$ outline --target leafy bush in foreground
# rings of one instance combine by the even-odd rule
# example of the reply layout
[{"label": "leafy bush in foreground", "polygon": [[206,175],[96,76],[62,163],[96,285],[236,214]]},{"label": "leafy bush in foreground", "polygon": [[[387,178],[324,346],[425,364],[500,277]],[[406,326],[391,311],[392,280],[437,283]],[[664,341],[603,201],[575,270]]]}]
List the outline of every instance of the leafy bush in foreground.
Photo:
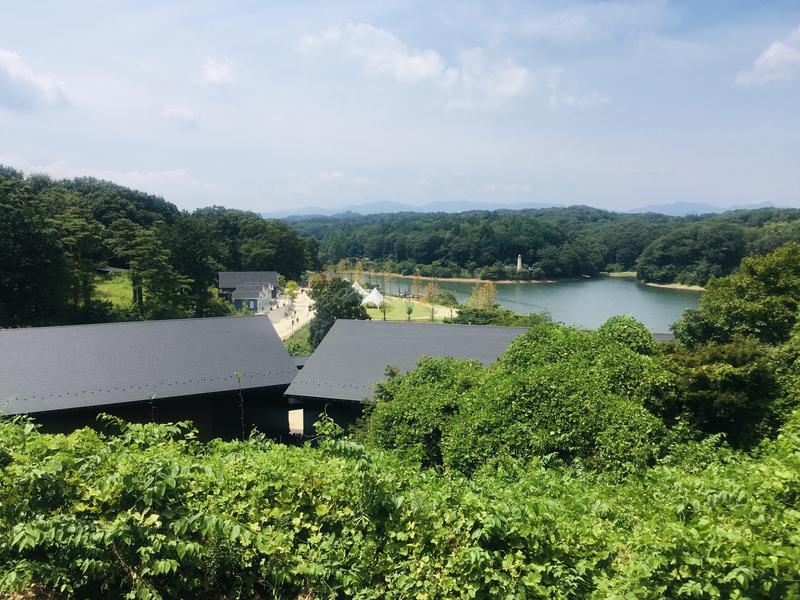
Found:
[{"label": "leafy bush in foreground", "polygon": [[480,471],[472,481],[417,470],[388,455],[345,440],[323,440],[319,448],[282,446],[257,438],[241,442],[199,443],[185,426],[131,425],[114,437],[86,429],[68,435],[42,435],[24,421],[0,422],[0,594],[26,590],[33,584],[57,597],[84,598],[255,598],[290,598],[302,593],[317,598],[548,597],[552,598],[795,597],[800,593],[800,418],[793,418],[779,439],[767,443],[755,458],[717,448],[714,441],[687,445],[645,474],[620,483],[571,470],[546,468],[543,462],[505,463],[498,469]]}]

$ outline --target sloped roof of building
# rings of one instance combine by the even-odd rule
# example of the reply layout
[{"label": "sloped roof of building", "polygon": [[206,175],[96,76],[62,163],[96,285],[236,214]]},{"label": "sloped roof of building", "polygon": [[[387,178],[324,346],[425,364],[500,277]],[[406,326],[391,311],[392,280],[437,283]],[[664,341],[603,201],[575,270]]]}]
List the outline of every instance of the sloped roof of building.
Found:
[{"label": "sloped roof of building", "polygon": [[286,395],[298,398],[316,398],[346,401],[358,401],[372,397],[375,384],[385,380],[386,366],[396,367],[402,372],[412,371],[421,356],[448,357],[477,360],[488,365],[495,361],[508,347],[516,337],[526,332],[527,328],[451,324],[445,325],[376,321],[336,320],[336,322],[286,391]]},{"label": "sloped roof of building", "polygon": [[152,397],[167,398],[239,390],[239,385],[235,373],[240,372],[242,389],[288,385],[297,374],[297,370],[269,319],[264,317],[222,317],[216,318],[171,320],[0,330],[0,413],[13,414],[60,410],[147,400]]},{"label": "sloped roof of building", "polygon": [[232,294],[232,299],[257,299],[265,289],[267,284],[259,283],[247,283],[249,284],[244,284],[237,287]]},{"label": "sloped roof of building", "polygon": [[270,283],[274,288],[278,288],[278,273],[275,271],[224,271],[218,273],[219,289],[234,289],[244,284],[251,283]]}]

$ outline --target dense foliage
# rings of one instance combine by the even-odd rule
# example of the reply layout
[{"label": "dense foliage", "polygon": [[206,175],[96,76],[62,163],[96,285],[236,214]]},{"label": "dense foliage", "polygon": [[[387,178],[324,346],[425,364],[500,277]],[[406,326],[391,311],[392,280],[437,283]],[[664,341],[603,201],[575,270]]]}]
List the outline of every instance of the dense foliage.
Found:
[{"label": "dense foliage", "polygon": [[467,306],[460,306],[456,315],[444,319],[445,323],[480,325],[515,326],[522,327],[529,327],[538,324],[550,321],[549,315],[542,313],[529,313],[525,314],[517,313],[501,307],[487,308],[475,308]]},{"label": "dense foliage", "polygon": [[798,307],[800,303],[800,244],[790,243],[766,255],[747,257],[733,276],[712,279],[703,295],[698,309],[689,311],[674,328],[675,334],[681,342],[688,346],[710,341],[727,342],[735,336],[748,336],[767,343],[778,343],[787,340],[796,322]]},{"label": "dense foliage", "polygon": [[365,308],[361,303],[361,298],[353,288],[349,281],[335,276],[329,278],[323,274],[312,280],[309,295],[313,302],[315,314],[309,325],[308,342],[312,350],[316,348],[331,328],[337,319],[351,319],[366,320],[370,318]]},{"label": "dense foliage", "polygon": [[[352,214],[329,217],[301,217],[286,219],[296,230],[320,240],[320,256],[325,263],[334,264],[341,259],[364,259],[364,266],[375,271],[388,270],[410,275],[418,271],[421,275],[446,277],[465,276],[489,279],[552,279],[596,275],[604,271],[636,271],[641,280],[664,283],[704,284],[710,276],[729,275],[745,254],[768,252],[789,241],[800,241],[800,211],[791,209],[764,209],[679,218],[653,214],[636,215],[615,213],[582,206],[536,210],[423,214],[405,213],[362,216]],[[522,255],[525,268],[520,274],[515,269],[517,255]]]},{"label": "dense foliage", "polygon": [[382,384],[367,424],[366,438],[371,444],[396,451],[415,462],[468,474],[495,460],[545,458],[560,464],[572,464],[579,461],[592,470],[631,472],[653,463],[663,452],[668,437],[667,430],[659,415],[676,402],[676,384],[663,359],[644,355],[638,339],[633,347],[602,332],[588,332],[553,324],[539,324],[517,339],[495,365],[485,369],[473,362],[450,359],[423,359],[416,370]]},{"label": "dense foliage", "polygon": [[114,436],[85,429],[69,435],[42,435],[24,421],[0,422],[0,593],[26,590],[32,585],[70,598],[295,598],[416,598],[466,597],[633,598],[695,597],[710,598],[785,598],[800,595],[800,512],[797,505],[800,486],[800,420],[794,417],[777,440],[768,442],[754,456],[724,450],[715,440],[684,445],[640,476],[617,481],[548,466],[546,458],[476,474],[472,480],[448,477],[404,464],[393,456],[346,441],[323,441],[318,448],[283,446],[255,437],[245,441],[200,443],[182,426],[135,425]]},{"label": "dense foliage", "polygon": [[[124,319],[219,315],[230,311],[230,307],[215,296],[217,270],[276,270],[290,278],[297,278],[308,269],[318,267],[316,240],[299,237],[294,230],[280,221],[268,221],[255,214],[216,207],[185,213],[163,199],[109,183],[88,178],[55,181],[45,176],[24,177],[22,173],[0,165],[0,326],[39,325]],[[94,289],[97,269],[107,266],[126,268],[132,287],[131,310],[122,309],[98,298]]]}]

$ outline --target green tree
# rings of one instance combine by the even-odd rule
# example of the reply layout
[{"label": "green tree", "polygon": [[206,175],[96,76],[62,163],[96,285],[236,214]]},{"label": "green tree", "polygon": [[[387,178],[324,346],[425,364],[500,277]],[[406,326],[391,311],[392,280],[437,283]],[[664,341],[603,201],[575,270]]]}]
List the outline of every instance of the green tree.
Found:
[{"label": "green tree", "polygon": [[333,325],[337,319],[352,319],[365,320],[370,318],[366,310],[361,304],[361,298],[352,288],[350,283],[344,279],[335,276],[331,278],[323,277],[318,278],[311,284],[310,297],[314,304],[315,315],[310,323],[309,340],[312,348],[316,348]]},{"label": "green tree", "polygon": [[434,282],[429,282],[425,288],[424,297],[425,301],[429,303],[431,307],[431,321],[435,320],[435,307],[439,292],[438,285]]},{"label": "green tree", "polygon": [[[199,215],[185,215],[170,226],[162,226],[157,229],[159,239],[169,252],[169,260],[175,272],[185,276],[187,286],[184,291],[186,309],[195,317],[230,315],[231,305],[218,297],[216,287],[218,272],[222,270],[229,257],[229,250],[222,235],[219,222],[213,219]],[[181,292],[180,285],[176,291]]]},{"label": "green tree", "polygon": [[71,273],[55,227],[35,211],[30,202],[16,195],[12,199],[8,196],[0,200],[0,278],[0,326],[7,327],[56,323],[64,317],[64,308],[69,298]]},{"label": "green tree", "polygon": [[119,219],[112,224],[112,244],[118,256],[127,261],[130,270],[133,292],[133,304],[140,318],[168,318],[186,315],[189,300],[186,293],[189,289],[190,279],[177,273],[171,263],[171,255],[158,238],[154,229],[145,229],[126,219]]},{"label": "green tree", "polygon": [[672,327],[678,340],[687,347],[708,342],[726,343],[736,336],[752,337],[769,344],[779,343],[788,339],[795,324],[800,303],[800,244],[790,243],[766,255],[754,255],[743,260],[739,269],[735,274],[710,280],[703,295],[698,309],[686,311],[682,319]]}]

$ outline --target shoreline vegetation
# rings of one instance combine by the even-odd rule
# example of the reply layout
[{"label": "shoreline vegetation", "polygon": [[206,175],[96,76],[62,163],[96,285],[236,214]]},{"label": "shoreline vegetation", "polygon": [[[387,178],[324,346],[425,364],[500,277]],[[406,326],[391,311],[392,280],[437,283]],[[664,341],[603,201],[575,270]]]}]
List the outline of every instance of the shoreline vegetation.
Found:
[{"label": "shoreline vegetation", "polygon": [[[407,275],[377,271],[370,272],[366,271],[362,274],[372,277],[391,277],[410,280],[418,279],[428,281],[467,283],[484,283],[490,281],[496,284],[548,284],[586,279],[612,278],[627,279],[636,279],[636,271],[627,271],[602,273],[596,277],[571,278],[558,280],[551,279],[537,280],[495,280],[475,278],[455,277],[442,277]],[[674,283],[663,284],[638,281],[637,282],[653,287],[691,291],[705,291],[703,286]]]}]

